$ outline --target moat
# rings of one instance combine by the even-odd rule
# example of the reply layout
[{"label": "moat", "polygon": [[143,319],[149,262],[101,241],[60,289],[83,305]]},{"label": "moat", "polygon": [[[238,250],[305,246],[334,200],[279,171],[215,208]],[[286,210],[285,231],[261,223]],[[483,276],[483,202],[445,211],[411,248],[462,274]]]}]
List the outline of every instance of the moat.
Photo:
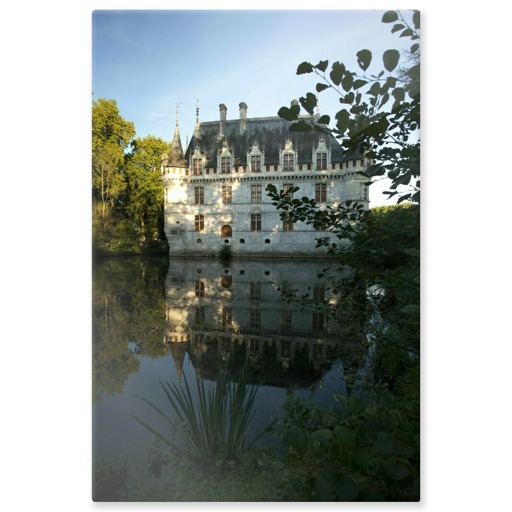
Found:
[{"label": "moat", "polygon": [[335,306],[337,299],[325,277],[317,277],[326,265],[326,261],[278,260],[236,260],[224,265],[216,259],[177,260],[132,258],[124,259],[115,258],[96,262],[93,272],[93,461],[122,457],[134,465],[146,455],[153,436],[132,418],[137,416],[158,427],[167,428],[156,414],[137,395],[145,398],[162,407],[166,405],[159,381],[182,383],[184,379],[194,383],[196,376],[213,387],[219,368],[227,366],[234,376],[245,363],[249,368],[251,384],[260,385],[256,400],[256,414],[251,427],[253,433],[263,429],[279,411],[287,395],[301,396],[321,404],[332,403],[334,395],[347,393],[344,375],[346,365],[357,364],[364,356],[364,328],[348,318],[341,322],[329,318],[325,308]]}]

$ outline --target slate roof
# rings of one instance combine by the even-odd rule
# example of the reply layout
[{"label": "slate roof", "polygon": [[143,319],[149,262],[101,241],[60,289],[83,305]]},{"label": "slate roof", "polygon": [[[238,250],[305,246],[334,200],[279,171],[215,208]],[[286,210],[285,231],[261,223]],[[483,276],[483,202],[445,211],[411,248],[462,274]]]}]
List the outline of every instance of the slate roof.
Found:
[{"label": "slate roof", "polygon": [[189,160],[185,159],[178,129],[176,129],[174,135],[173,140],[171,144],[170,151],[167,156],[168,160],[167,165],[171,167],[188,168],[188,161]]},{"label": "slate roof", "polygon": [[[289,127],[292,123],[278,117],[265,117],[263,118],[247,118],[245,131],[241,132],[239,119],[225,121],[224,138],[219,137],[220,121],[206,122],[199,125],[191,139],[184,158],[188,161],[197,146],[207,158],[206,167],[217,167],[217,159],[218,151],[222,149],[224,140],[226,140],[230,151],[234,157],[234,165],[247,165],[247,155],[252,149],[254,142],[258,142],[259,148],[265,155],[265,165],[279,164],[279,153],[285,146],[286,140],[292,140],[293,148],[298,154],[298,163],[312,163],[312,150],[317,147],[321,133],[316,131],[300,132],[289,132]],[[331,149],[331,162],[340,162],[354,158],[361,158],[360,155],[345,155],[335,136],[325,134],[324,137],[326,146]]]}]

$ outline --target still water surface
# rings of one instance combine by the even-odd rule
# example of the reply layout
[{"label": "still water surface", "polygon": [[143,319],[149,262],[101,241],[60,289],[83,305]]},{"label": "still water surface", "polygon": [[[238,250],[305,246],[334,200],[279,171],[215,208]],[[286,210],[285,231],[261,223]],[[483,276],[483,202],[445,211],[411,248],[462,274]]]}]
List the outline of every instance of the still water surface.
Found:
[{"label": "still water surface", "polygon": [[[146,455],[153,437],[132,418],[136,415],[163,432],[169,428],[137,395],[165,408],[166,402],[159,381],[181,383],[185,376],[190,384],[197,376],[213,387],[220,366],[229,362],[234,373],[248,360],[252,384],[261,384],[256,400],[256,414],[251,428],[254,433],[267,426],[288,395],[302,396],[322,404],[331,403],[334,394],[345,394],[344,364],[360,357],[363,329],[357,325],[347,329],[346,319],[343,324],[327,318],[320,304],[337,302],[326,279],[317,275],[325,266],[325,262],[309,261],[237,260],[226,266],[215,260],[166,260],[133,258],[107,260],[96,263],[93,274],[93,460],[119,457],[133,463]],[[307,296],[305,306],[289,298]]]}]

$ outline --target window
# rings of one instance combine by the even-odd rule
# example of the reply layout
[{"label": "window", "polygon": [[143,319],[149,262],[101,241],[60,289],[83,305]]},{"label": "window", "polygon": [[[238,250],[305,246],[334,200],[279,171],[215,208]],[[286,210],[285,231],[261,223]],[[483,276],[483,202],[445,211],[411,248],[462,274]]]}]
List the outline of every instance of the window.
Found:
[{"label": "window", "polygon": [[281,329],[290,330],[292,326],[292,315],[291,311],[287,310],[282,310],[281,312],[281,316],[280,323]]},{"label": "window", "polygon": [[251,185],[251,203],[261,203],[262,199],[262,185]]},{"label": "window", "polygon": [[193,158],[193,175],[201,175],[203,170],[202,167],[202,159],[200,158]]},{"label": "window", "polygon": [[230,186],[222,186],[222,204],[231,204],[232,200],[232,187]]},{"label": "window", "polygon": [[316,170],[326,170],[327,168],[327,153],[325,152],[318,152],[316,155]]},{"label": "window", "polygon": [[331,163],[331,169],[334,170],[336,169],[336,164],[335,163]]},{"label": "window", "polygon": [[283,185],[282,192],[287,195],[289,196],[287,197],[293,198],[293,192],[290,191],[293,189],[293,184],[291,183],[284,183]]},{"label": "window", "polygon": [[259,328],[261,325],[261,311],[257,309],[251,309],[250,312],[250,327],[253,328]]},{"label": "window", "polygon": [[204,297],[205,293],[205,281],[203,280],[199,280],[195,281],[195,296],[198,297]]},{"label": "window", "polygon": [[261,214],[251,214],[251,231],[261,231]]},{"label": "window", "polygon": [[315,201],[318,202],[326,202],[326,193],[327,195],[326,187],[326,183],[318,183],[320,184],[315,184]]},{"label": "window", "polygon": [[325,327],[325,318],[323,313],[315,312],[314,311],[312,318],[312,326],[313,330],[323,330]]},{"label": "window", "polygon": [[230,157],[228,156],[226,157],[221,157],[221,170],[220,172],[224,174],[230,172]]},{"label": "window", "polygon": [[200,204],[204,204],[204,187],[195,187],[194,192],[195,190],[195,203],[196,205]]},{"label": "window", "polygon": [[251,282],[250,285],[250,299],[253,300],[260,300],[261,298],[261,283],[259,282]]},{"label": "window", "polygon": [[251,158],[251,172],[261,172],[261,156],[259,155],[252,155]]},{"label": "window", "polygon": [[197,324],[201,324],[201,325],[205,323],[205,307],[203,306],[196,306],[195,309],[195,323]]},{"label": "window", "polygon": [[194,230],[197,231],[204,231],[204,215],[195,215],[195,221]]},{"label": "window", "polygon": [[299,164],[298,169],[299,167],[299,171],[303,170],[303,164]]},{"label": "window", "polygon": [[313,290],[313,300],[317,302],[323,301],[325,298],[325,286],[323,285],[314,285]]},{"label": "window", "polygon": [[294,165],[294,155],[292,154],[283,154],[283,171],[284,171],[288,172],[293,171]]},{"label": "window", "polygon": [[222,310],[222,326],[225,327],[230,326],[232,323],[232,312],[231,308],[223,307]]},{"label": "window", "polygon": [[293,231],[293,222],[289,220],[283,220],[283,231]]}]

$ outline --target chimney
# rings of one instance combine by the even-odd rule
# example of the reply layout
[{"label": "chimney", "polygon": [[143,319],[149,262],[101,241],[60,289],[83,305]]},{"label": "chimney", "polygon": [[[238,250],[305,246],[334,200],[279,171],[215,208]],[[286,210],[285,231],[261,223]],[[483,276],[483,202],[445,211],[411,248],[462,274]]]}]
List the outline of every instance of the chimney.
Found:
[{"label": "chimney", "polygon": [[246,125],[247,105],[244,101],[239,104],[240,112],[240,131],[243,135],[246,129]]},{"label": "chimney", "polygon": [[227,112],[227,108],[222,102],[219,106],[220,114],[220,131],[219,136],[223,137],[225,133],[226,119]]},{"label": "chimney", "polygon": [[294,99],[294,100],[291,101],[291,106],[298,105],[299,105],[299,102],[298,101]]}]

